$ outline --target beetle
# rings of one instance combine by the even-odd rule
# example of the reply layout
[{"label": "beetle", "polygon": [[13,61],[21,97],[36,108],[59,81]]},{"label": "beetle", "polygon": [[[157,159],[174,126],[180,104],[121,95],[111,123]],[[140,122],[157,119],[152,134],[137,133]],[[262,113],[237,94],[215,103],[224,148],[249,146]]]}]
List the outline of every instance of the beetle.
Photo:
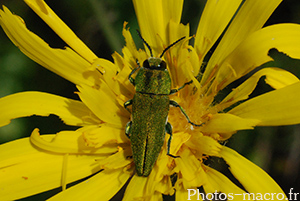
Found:
[{"label": "beetle", "polygon": [[[183,37],[173,43],[164,49],[160,57],[153,57],[152,51],[150,46],[142,37],[139,31],[138,32],[139,36],[148,48],[151,56],[143,62],[142,68],[137,60],[138,67],[132,70],[128,77],[129,81],[135,86],[135,93],[133,99],[129,100],[124,103],[126,110],[128,106],[132,105],[132,114],[131,121],[128,122],[125,129],[125,133],[131,141],[131,147],[136,168],[137,175],[147,177],[150,173],[157,159],[163,145],[166,132],[170,135],[167,145],[167,154],[172,157],[176,158],[177,156],[170,155],[170,145],[172,138],[172,126],[167,120],[170,105],[180,108],[181,111],[185,116],[189,123],[195,126],[201,126],[190,121],[189,117],[181,106],[176,102],[169,99],[169,95],[176,93],[187,85],[192,83],[192,81],[186,83],[177,89],[171,89],[171,79],[166,63],[162,58],[165,52],[180,41],[186,37]],[[138,70],[135,79],[131,76]]]}]

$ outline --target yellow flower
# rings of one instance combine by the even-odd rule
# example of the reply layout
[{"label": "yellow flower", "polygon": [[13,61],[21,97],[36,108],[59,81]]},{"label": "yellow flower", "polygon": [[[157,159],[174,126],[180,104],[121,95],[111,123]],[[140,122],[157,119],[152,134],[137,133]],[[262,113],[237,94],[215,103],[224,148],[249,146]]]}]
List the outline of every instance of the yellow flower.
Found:
[{"label": "yellow flower", "polygon": [[[129,140],[125,135],[125,127],[130,118],[130,114],[123,106],[124,102],[132,98],[135,92],[134,88],[127,78],[130,73],[137,66],[136,59],[141,63],[150,56],[145,50],[137,50],[125,22],[123,33],[126,41],[122,56],[117,53],[112,54],[114,63],[98,57],[85,46],[42,0],[24,0],[69,46],[64,49],[51,48],[41,39],[27,29],[23,20],[12,13],[5,7],[0,12],[0,24],[10,39],[25,54],[38,63],[75,84],[81,101],[73,100],[50,94],[39,92],[23,92],[0,98],[0,126],[8,125],[11,119],[33,115],[47,116],[53,114],[59,116],[65,124],[81,127],[75,131],[62,131],[56,134],[40,135],[38,128],[33,131],[31,137],[13,141],[0,146],[0,200],[14,200],[62,186],[64,190],[49,200],[109,200],[129,181],[123,200],[162,200],[162,194],[169,195],[176,193],[176,200],[187,200],[189,192],[195,193],[197,188],[202,186],[206,194],[218,192],[228,195],[236,195],[234,199],[243,200],[238,194],[247,192],[257,194],[275,193],[285,196],[280,187],[261,169],[233,150],[220,144],[232,136],[238,130],[251,129],[255,126],[264,126],[287,125],[300,123],[300,81],[292,74],[279,68],[266,68],[258,71],[227,95],[220,103],[216,104],[213,100],[219,91],[264,63],[271,60],[267,52],[272,48],[276,48],[294,58],[300,58],[300,26],[296,24],[280,24],[262,28],[265,22],[281,1],[277,0],[261,0],[245,1],[232,21],[231,20],[243,0],[208,1],[203,12],[195,37],[194,46],[189,45],[190,35],[188,26],[180,23],[183,1],[163,0],[133,0],[142,35],[152,48],[154,56],[158,56],[169,45],[183,36],[187,38],[166,52],[163,58],[166,62],[171,75],[173,88],[177,88],[191,80],[194,82],[170,97],[183,107],[192,121],[199,124],[204,123],[200,128],[191,126],[178,108],[170,108],[168,120],[173,125],[173,139],[171,143],[171,154],[181,157],[174,158],[167,156],[167,145],[168,135],[151,174],[147,177],[136,176]],[[223,158],[229,166],[231,172],[244,188],[239,187],[222,173],[203,163],[210,156]],[[258,81],[263,75],[267,84],[271,85],[275,90],[248,100]],[[211,57],[205,67],[201,67],[205,56],[221,35],[229,22],[231,22]],[[66,190],[66,184],[92,175],[93,176]],[[172,185],[174,174],[176,179]],[[232,107],[242,101],[238,106]]]}]

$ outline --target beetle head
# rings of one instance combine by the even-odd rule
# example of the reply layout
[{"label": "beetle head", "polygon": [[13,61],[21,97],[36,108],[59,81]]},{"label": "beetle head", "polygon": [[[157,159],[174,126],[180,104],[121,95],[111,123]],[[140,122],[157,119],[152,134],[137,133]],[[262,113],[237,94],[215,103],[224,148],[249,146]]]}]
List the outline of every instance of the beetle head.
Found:
[{"label": "beetle head", "polygon": [[152,57],[150,57],[143,62],[143,67],[150,69],[161,70],[165,70],[166,68],[166,62],[164,61],[160,58]]},{"label": "beetle head", "polygon": [[164,49],[159,58],[153,56],[152,50],[150,46],[144,39],[141,35],[141,34],[138,29],[137,32],[139,36],[147,47],[149,49],[151,57],[150,57],[143,62],[143,67],[150,69],[163,70],[167,69],[166,68],[166,62],[161,59],[166,51],[168,50],[177,43],[185,38],[185,36],[181,38],[174,42],[170,45]]}]

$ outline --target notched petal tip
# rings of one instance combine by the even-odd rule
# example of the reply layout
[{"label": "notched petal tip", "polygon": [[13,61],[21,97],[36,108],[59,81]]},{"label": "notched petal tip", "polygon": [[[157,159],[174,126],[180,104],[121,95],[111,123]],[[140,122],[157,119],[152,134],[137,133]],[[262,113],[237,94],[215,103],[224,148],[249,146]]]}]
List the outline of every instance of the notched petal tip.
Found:
[{"label": "notched petal tip", "polygon": [[211,133],[231,133],[240,130],[254,129],[252,128],[257,125],[260,121],[259,119],[252,119],[242,118],[238,116],[226,113],[220,113],[218,114],[214,114],[210,119],[203,127],[202,131],[204,132]]},{"label": "notched petal tip", "polygon": [[25,2],[28,6],[32,8],[32,10],[44,20],[65,42],[83,58],[90,63],[92,63],[94,59],[98,58],[97,57],[74,33],[55,13],[43,0],[25,0]]}]

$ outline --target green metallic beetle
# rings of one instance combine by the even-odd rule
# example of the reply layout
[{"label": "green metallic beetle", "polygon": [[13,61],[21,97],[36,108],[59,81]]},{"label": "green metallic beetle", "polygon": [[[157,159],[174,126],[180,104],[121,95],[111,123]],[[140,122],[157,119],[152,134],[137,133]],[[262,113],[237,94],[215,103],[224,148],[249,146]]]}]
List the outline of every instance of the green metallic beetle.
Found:
[{"label": "green metallic beetle", "polygon": [[[129,80],[135,87],[136,92],[133,99],[129,100],[124,103],[126,110],[129,105],[132,105],[132,121],[127,123],[125,133],[130,138],[134,162],[136,167],[136,171],[138,175],[147,177],[150,173],[155,163],[163,145],[166,131],[170,136],[167,147],[167,154],[172,157],[177,157],[170,154],[170,145],[172,138],[172,129],[171,125],[167,120],[169,109],[169,105],[179,107],[187,119],[189,123],[195,126],[202,126],[191,122],[189,118],[181,106],[174,101],[169,99],[169,95],[174,94],[187,85],[192,83],[192,81],[186,83],[178,89],[171,89],[171,80],[170,75],[166,67],[166,62],[161,59],[164,53],[171,47],[186,37],[183,37],[170,45],[163,51],[159,58],[153,56],[151,48],[138,32],[140,37],[146,45],[150,51],[150,57],[144,61],[141,68],[138,62],[138,67],[133,70],[132,71],[129,76]],[[135,79],[131,76],[139,69]]]}]

